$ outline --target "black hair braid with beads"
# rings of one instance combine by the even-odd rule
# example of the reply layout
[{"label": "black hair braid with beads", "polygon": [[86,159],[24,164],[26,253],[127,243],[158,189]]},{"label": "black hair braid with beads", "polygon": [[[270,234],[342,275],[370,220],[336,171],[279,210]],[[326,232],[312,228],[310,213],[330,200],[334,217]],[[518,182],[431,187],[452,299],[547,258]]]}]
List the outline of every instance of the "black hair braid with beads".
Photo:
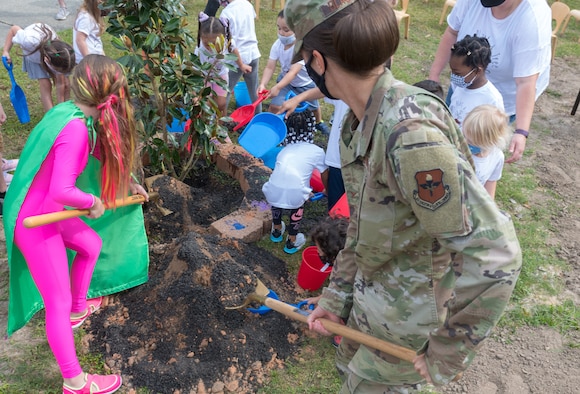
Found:
[{"label": "black hair braid with beads", "polygon": [[491,49],[489,41],[484,37],[466,35],[463,39],[457,42],[452,46],[451,51],[452,56],[461,57],[465,57],[464,62],[465,65],[473,68],[480,68],[485,70],[491,61]]},{"label": "black hair braid with beads", "polygon": [[285,120],[287,128],[287,134],[282,144],[284,146],[294,143],[305,142],[313,143],[316,120],[314,114],[311,110],[305,110],[301,112],[294,112]]}]

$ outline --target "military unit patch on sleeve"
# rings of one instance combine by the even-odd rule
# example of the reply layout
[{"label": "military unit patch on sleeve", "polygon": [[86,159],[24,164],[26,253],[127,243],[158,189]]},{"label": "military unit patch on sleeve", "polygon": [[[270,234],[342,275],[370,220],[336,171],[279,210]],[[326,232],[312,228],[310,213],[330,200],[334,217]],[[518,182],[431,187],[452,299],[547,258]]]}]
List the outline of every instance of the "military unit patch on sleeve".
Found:
[{"label": "military unit patch on sleeve", "polygon": [[413,198],[417,205],[424,208],[429,209],[434,211],[450,200],[451,192],[449,186],[444,183],[444,172],[440,169],[433,169],[425,171],[420,171],[415,174],[415,179],[418,187],[413,192]]}]

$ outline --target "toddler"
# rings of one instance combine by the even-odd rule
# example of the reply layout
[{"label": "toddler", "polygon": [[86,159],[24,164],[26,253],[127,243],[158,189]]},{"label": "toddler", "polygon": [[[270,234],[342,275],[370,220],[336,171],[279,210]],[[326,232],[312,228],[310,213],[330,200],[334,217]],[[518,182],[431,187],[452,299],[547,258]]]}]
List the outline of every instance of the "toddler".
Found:
[{"label": "toddler", "polygon": [[[276,69],[277,63],[280,63],[281,70],[276,80],[276,84],[271,88],[268,97],[272,99],[270,103],[269,111],[275,113],[279,111],[283,102],[287,96],[288,92],[292,91],[297,95],[308,90],[315,88],[316,86],[308,74],[305,65],[305,61],[301,60],[293,64],[292,59],[294,55],[295,33],[287,26],[282,10],[277,17],[277,24],[278,38],[271,47],[269,59],[263,73],[262,79],[258,88],[258,92],[265,90],[268,83],[271,79]],[[322,121],[321,110],[317,99],[306,101],[314,112],[316,119],[316,129],[327,135],[331,133],[328,127]]]},{"label": "toddler", "polygon": [[495,106],[491,105],[482,105],[473,109],[465,118],[463,124],[463,132],[470,148],[474,162],[477,177],[480,182],[488,192],[494,199],[497,182],[501,177],[504,163],[504,155],[503,151],[511,138],[508,123],[508,118],[507,114]]},{"label": "toddler", "polygon": [[[250,98],[254,103],[257,99],[259,63],[260,55],[256,33],[254,20],[256,16],[253,6],[248,0],[221,0],[220,2],[224,7],[220,15],[220,19],[226,19],[227,21],[234,47],[238,50],[237,71],[229,70],[229,92],[226,101],[226,108],[231,98],[231,93],[242,76],[247,86]],[[261,112],[261,104],[256,107],[256,113]]]},{"label": "toddler", "polygon": [[482,37],[466,35],[462,40],[455,43],[451,49],[451,55],[449,63],[451,70],[451,83],[452,93],[449,105],[450,112],[461,127],[464,117],[474,108],[483,104],[488,104],[496,106],[503,111],[504,109],[503,99],[500,93],[495,87],[487,78],[485,72],[491,61],[491,50],[489,42],[486,38]]},{"label": "toddler", "polygon": [[41,23],[36,23],[23,28],[15,25],[11,27],[5,41],[2,56],[6,58],[8,63],[12,62],[10,51],[14,43],[19,45],[24,56],[22,68],[28,75],[30,79],[38,80],[41,100],[44,110],[47,111],[53,107],[52,89],[53,81],[56,88],[57,103],[67,101],[70,97],[70,83],[68,75],[75,65],[75,55],[71,46],[60,40],[54,29],[48,25]]},{"label": "toddler", "polygon": [[77,65],[87,54],[98,54],[105,55],[101,36],[104,31],[104,21],[101,12],[98,6],[103,0],[84,0],[83,4],[80,8],[74,24],[73,33],[73,42]]},{"label": "toddler", "polygon": [[294,113],[287,119],[288,131],[283,148],[277,156],[275,166],[269,180],[263,185],[262,189],[267,201],[271,205],[272,215],[272,226],[270,238],[275,243],[282,242],[286,227],[282,219],[282,214],[284,209],[290,210],[290,222],[284,252],[291,254],[295,253],[304,245],[306,240],[304,234],[298,232],[303,213],[303,206],[310,196],[312,190],[310,186],[310,179],[314,169],[318,169],[325,184],[327,176],[327,167],[324,163],[325,154],[324,150],[313,143],[314,123],[314,117],[311,111],[307,110],[300,113]]},{"label": "toddler", "polygon": [[[221,78],[227,87],[229,78],[228,68],[224,66],[223,62],[215,56],[218,54],[228,54],[231,50],[231,42],[227,19],[211,17],[202,12],[199,15],[199,21],[197,45],[196,53],[199,57],[202,63],[213,63],[213,67],[210,71],[214,78]],[[221,116],[226,115],[226,106],[227,90],[217,83],[214,82],[209,85],[212,89],[215,95],[216,103],[220,112]],[[231,52],[238,54],[237,48]]]}]

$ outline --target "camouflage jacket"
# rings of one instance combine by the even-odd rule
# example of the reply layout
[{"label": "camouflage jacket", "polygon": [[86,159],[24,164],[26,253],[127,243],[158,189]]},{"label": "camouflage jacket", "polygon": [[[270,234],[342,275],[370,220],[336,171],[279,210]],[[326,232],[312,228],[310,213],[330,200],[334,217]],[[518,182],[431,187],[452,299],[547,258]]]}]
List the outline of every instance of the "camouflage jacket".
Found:
[{"label": "camouflage jacket", "polygon": [[[342,171],[351,213],[345,248],[338,256],[329,286],[322,291],[321,307],[346,318],[357,328],[379,338],[425,353],[434,384],[446,384],[470,364],[480,342],[487,337],[498,321],[511,295],[521,268],[521,252],[511,219],[500,211],[476,178],[467,144],[443,102],[425,91],[397,81],[387,69],[375,86],[362,121],[358,123],[351,111],[345,119],[340,140]],[[364,378],[393,385],[423,381],[411,364],[361,346],[348,367]]]}]

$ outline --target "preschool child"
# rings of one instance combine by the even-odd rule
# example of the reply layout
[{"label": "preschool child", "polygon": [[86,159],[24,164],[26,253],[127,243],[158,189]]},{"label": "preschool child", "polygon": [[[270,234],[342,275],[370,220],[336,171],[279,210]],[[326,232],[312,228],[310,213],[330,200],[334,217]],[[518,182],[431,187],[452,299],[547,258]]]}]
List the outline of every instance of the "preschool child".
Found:
[{"label": "preschool child", "polygon": [[80,8],[75,21],[73,31],[73,44],[75,52],[77,65],[87,54],[98,54],[105,55],[101,37],[105,30],[105,25],[99,5],[103,0],[85,0]]},{"label": "preschool child", "polygon": [[268,181],[263,185],[262,190],[271,207],[272,215],[272,225],[270,237],[271,241],[277,243],[282,242],[286,226],[282,218],[283,210],[290,210],[288,234],[284,248],[284,252],[291,254],[295,253],[304,246],[306,240],[304,234],[298,232],[304,211],[303,205],[311,195],[310,178],[315,168],[320,172],[323,183],[326,183],[327,167],[324,163],[325,154],[324,150],[313,143],[314,125],[315,120],[311,111],[306,110],[298,113],[294,113],[286,119],[288,130],[287,135],[284,141],[284,148],[278,153],[274,169]]},{"label": "preschool child", "polygon": [[[115,392],[122,384],[120,375],[94,375],[83,372],[76,354],[73,328],[80,326],[101,305],[102,297],[86,300],[103,239],[80,218],[73,218],[33,228],[24,227],[23,220],[27,217],[64,210],[64,206],[89,210],[88,219],[100,218],[105,211],[104,204],[113,203],[117,197],[137,193],[148,196],[142,187],[131,182],[131,175],[135,159],[137,134],[127,81],[121,68],[116,61],[101,55],[87,55],[74,70],[71,85],[75,99],[59,104],[49,111],[31,133],[23,149],[16,176],[6,195],[4,221],[10,277],[9,334],[14,310],[22,309],[22,295],[28,294],[30,277],[41,296],[45,309],[46,333],[48,342],[63,375],[63,394],[89,393],[100,394]],[[102,186],[102,192],[98,195],[83,192],[75,185],[90,156],[96,156],[102,165],[102,171],[90,173]],[[69,269],[67,249],[77,251]]]},{"label": "preschool child", "polygon": [[22,50],[23,58],[22,70],[28,74],[29,78],[39,82],[40,98],[45,112],[53,107],[52,87],[54,82],[56,89],[57,103],[67,101],[70,97],[70,82],[68,76],[75,64],[75,56],[72,47],[60,39],[54,29],[48,25],[41,23],[36,23],[23,28],[16,25],[11,26],[5,41],[2,56],[6,58],[8,63],[12,63],[10,52],[14,44],[18,44]]},{"label": "preschool child", "polygon": [[451,71],[451,86],[452,94],[449,106],[450,112],[461,127],[464,118],[472,109],[480,105],[487,104],[494,105],[503,111],[504,107],[502,95],[492,83],[486,78],[486,70],[491,61],[491,48],[488,40],[483,37],[466,35],[462,40],[457,42],[452,46],[449,64]]},{"label": "preschool child", "polygon": [[[271,98],[269,112],[277,113],[290,90],[297,95],[308,90],[315,88],[316,86],[308,74],[306,69],[304,59],[292,64],[292,59],[294,55],[295,39],[295,34],[288,26],[285,21],[283,11],[280,11],[277,17],[277,24],[278,37],[272,46],[270,52],[269,59],[263,73],[262,79],[258,88],[258,92],[265,90],[275,71],[278,63],[280,64],[280,73],[276,79],[276,83],[269,91],[268,99]],[[316,119],[316,129],[326,135],[330,135],[330,130],[326,124],[322,121],[321,109],[317,99],[307,101],[310,109],[314,112]]]},{"label": "preschool child", "polygon": [[[223,18],[227,20],[234,48],[238,50],[238,58],[236,62],[237,68],[235,71],[229,70],[229,90],[226,102],[226,108],[229,103],[234,88],[242,76],[246,83],[249,95],[252,102],[257,100],[259,65],[260,52],[258,46],[258,42],[255,30],[255,22],[256,14],[252,3],[246,0],[221,0],[220,2],[224,7],[220,15],[220,19]],[[261,103],[256,109],[256,113],[260,113],[262,109]]]},{"label": "preschool child", "polygon": [[488,192],[494,199],[497,182],[501,177],[504,163],[504,155],[503,151],[506,147],[511,138],[510,128],[508,125],[508,118],[507,114],[495,106],[491,105],[480,105],[472,110],[465,118],[463,124],[463,132],[472,154],[477,177],[480,182]]}]

